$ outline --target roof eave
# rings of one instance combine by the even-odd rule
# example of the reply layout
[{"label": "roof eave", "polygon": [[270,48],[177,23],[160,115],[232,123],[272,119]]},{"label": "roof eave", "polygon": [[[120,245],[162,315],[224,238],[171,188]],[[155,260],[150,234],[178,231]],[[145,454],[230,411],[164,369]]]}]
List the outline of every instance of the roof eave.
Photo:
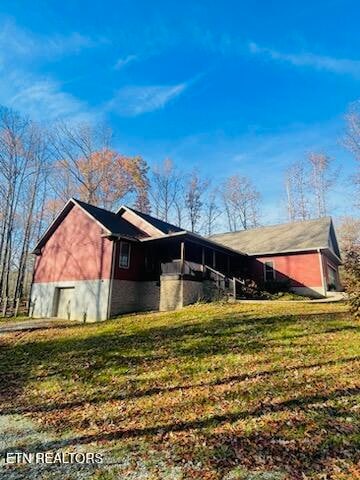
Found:
[{"label": "roof eave", "polygon": [[106,234],[104,234],[100,235],[104,238],[108,238],[110,240],[115,240],[124,239],[129,241],[138,242],[139,242],[139,240],[138,238],[127,235],[126,234],[116,233],[110,232],[112,233]]},{"label": "roof eave", "polygon": [[342,261],[340,257],[330,248],[328,247],[326,247],[321,250],[326,250],[326,252],[330,254],[333,258],[334,259],[338,262],[339,265],[342,265]]},{"label": "roof eave", "polygon": [[239,251],[220,243],[210,240],[195,233],[184,230],[183,231],[166,234],[161,235],[163,236],[153,237],[148,237],[140,240],[140,242],[147,242],[149,241],[164,240],[184,236],[192,237],[199,240],[214,246],[220,249],[229,251],[237,255],[249,256],[244,252]]},{"label": "roof eave", "polygon": [[326,246],[323,246],[319,247],[303,248],[297,249],[293,249],[277,251],[259,252],[252,253],[248,253],[249,256],[255,256],[274,255],[278,255],[294,253],[305,252],[316,251],[325,249],[329,248]]}]

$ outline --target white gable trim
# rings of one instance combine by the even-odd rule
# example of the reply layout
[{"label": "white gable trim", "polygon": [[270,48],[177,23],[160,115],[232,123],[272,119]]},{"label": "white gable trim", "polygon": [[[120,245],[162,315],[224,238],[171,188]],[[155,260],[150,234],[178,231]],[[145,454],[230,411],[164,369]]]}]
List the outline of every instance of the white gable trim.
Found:
[{"label": "white gable trim", "polygon": [[[162,236],[166,235],[159,229],[155,227],[152,223],[148,221],[144,218],[139,215],[131,209],[124,205],[119,208],[119,210],[115,213],[120,214],[121,210],[124,210],[130,217],[130,219],[123,217],[126,220],[133,224],[133,225],[151,236],[158,235],[158,236]],[[139,219],[141,222],[141,227],[130,221],[131,217]],[[145,223],[145,228],[143,228],[143,227]]]}]

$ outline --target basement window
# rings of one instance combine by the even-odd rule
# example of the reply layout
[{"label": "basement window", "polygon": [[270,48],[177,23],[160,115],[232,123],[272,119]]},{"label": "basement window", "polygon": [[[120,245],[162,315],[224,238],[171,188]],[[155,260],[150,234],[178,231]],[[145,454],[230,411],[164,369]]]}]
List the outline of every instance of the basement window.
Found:
[{"label": "basement window", "polygon": [[121,241],[120,244],[119,264],[119,267],[127,269],[130,265],[130,243]]},{"label": "basement window", "polygon": [[275,276],[274,263],[273,261],[269,261],[264,263],[264,278],[265,282],[267,282],[275,280]]}]

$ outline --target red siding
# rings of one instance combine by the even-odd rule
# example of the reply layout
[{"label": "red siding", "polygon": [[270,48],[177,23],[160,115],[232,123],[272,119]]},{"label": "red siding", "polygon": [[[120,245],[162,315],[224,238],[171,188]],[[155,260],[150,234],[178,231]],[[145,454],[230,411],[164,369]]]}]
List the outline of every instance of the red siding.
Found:
[{"label": "red siding", "polygon": [[130,255],[130,261],[129,268],[120,268],[119,264],[120,242],[117,242],[116,245],[115,255],[114,276],[115,279],[130,280],[140,280],[144,276],[145,264],[144,251],[141,245],[134,242],[130,242],[131,246]]},{"label": "red siding", "polygon": [[256,279],[263,281],[263,266],[265,261],[273,261],[276,274],[276,280],[284,280],[289,279],[293,287],[309,286],[310,287],[322,287],[322,282],[320,261],[318,252],[301,252],[303,253],[298,253],[283,255],[276,255],[254,258],[253,269]]},{"label": "red siding", "polygon": [[41,255],[37,257],[35,267],[34,278],[34,282],[49,282],[71,280],[93,280],[101,278],[106,279],[110,278],[111,267],[112,245],[112,241],[100,236],[103,232],[98,223],[81,210],[79,206],[74,206],[46,243],[42,249]]}]

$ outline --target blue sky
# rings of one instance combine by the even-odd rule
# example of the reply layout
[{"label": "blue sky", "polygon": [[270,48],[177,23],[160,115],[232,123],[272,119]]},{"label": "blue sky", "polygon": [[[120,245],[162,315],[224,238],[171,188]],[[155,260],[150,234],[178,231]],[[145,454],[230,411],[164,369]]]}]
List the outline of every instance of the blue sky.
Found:
[{"label": "blue sky", "polygon": [[263,195],[265,223],[281,220],[282,170],[289,164],[313,150],[325,152],[336,159],[343,180],[334,193],[333,214],[351,213],[351,191],[344,186],[356,163],[339,143],[345,127],[344,116],[350,103],[360,99],[360,65],[359,4],[355,1],[214,1],[61,1],[12,1],[0,3],[0,103],[11,106],[48,124],[59,117],[75,120],[105,120],[113,126],[117,147],[125,154],[141,154],[151,165],[169,156],[183,169],[197,167],[206,175],[217,180],[234,173],[251,176]]}]

